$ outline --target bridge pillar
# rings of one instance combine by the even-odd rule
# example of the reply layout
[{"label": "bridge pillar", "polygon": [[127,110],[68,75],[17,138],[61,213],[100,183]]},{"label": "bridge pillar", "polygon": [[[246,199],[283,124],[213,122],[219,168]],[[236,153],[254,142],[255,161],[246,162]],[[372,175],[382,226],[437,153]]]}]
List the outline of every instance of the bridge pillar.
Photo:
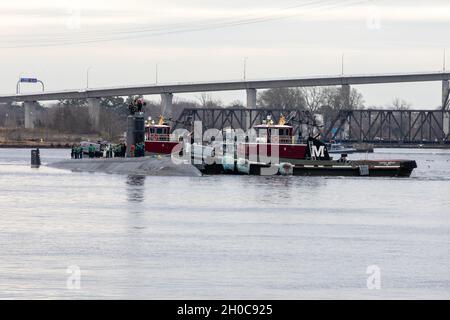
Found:
[{"label": "bridge pillar", "polygon": [[[257,95],[257,90],[255,89],[247,89],[246,91],[247,97],[246,108],[249,109],[256,109]],[[241,128],[245,130],[246,130],[250,129],[251,125],[251,117],[250,112],[247,112],[245,116],[245,128]]]},{"label": "bridge pillar", "polygon": [[343,84],[341,88],[341,93],[343,105],[344,110],[345,109],[350,109],[350,95],[351,89],[350,85],[346,84]]},{"label": "bridge pillar", "polygon": [[348,118],[347,118],[343,127],[343,131],[341,139],[343,139],[348,140],[350,137],[350,124],[348,120]]},{"label": "bridge pillar", "polygon": [[89,98],[87,99],[88,105],[88,111],[91,122],[91,126],[95,129],[98,129],[100,122],[100,98]]},{"label": "bridge pillar", "polygon": [[443,125],[444,139],[445,139],[449,136],[450,132],[450,112],[446,111],[444,111],[443,114]]},{"label": "bridge pillar", "polygon": [[35,122],[37,118],[37,107],[38,103],[35,101],[26,101],[23,103],[25,115],[25,128],[28,129],[34,129],[35,127]]},{"label": "bridge pillar", "polygon": [[250,109],[254,109],[256,108],[257,96],[257,90],[255,89],[247,89],[246,91],[247,95],[247,99],[246,108]]},{"label": "bridge pillar", "polygon": [[162,115],[165,117],[172,117],[173,115],[173,94],[171,93],[164,93],[160,95],[162,96],[161,97]]},{"label": "bridge pillar", "polygon": [[442,83],[442,109],[446,109],[449,102],[450,86],[449,82],[448,80],[444,80]]}]

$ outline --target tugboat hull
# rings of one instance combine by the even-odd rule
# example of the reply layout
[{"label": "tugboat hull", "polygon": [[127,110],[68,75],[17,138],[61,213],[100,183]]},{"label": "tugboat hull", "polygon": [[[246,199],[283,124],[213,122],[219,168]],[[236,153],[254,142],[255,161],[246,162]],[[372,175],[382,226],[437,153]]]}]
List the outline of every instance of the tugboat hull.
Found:
[{"label": "tugboat hull", "polygon": [[303,161],[296,164],[293,169],[293,175],[316,176],[349,176],[392,177],[409,177],[417,166],[416,161],[406,160],[361,160],[357,161]]},{"label": "tugboat hull", "polygon": [[[278,165],[277,175],[312,176],[343,176],[366,177],[410,177],[412,172],[417,166],[416,162],[407,160],[389,161],[349,161],[344,163],[337,161],[323,161],[305,160],[300,163],[292,164],[286,162]],[[269,168],[270,165],[259,163],[250,163],[248,170],[242,170],[238,162],[235,162],[234,168],[230,167],[228,163],[226,168],[221,164],[203,165],[198,167],[202,173],[211,175],[218,174],[234,174],[263,175],[263,168]]]},{"label": "tugboat hull", "polygon": [[294,172],[293,175],[298,176],[357,176],[380,177],[410,177],[412,173],[413,169],[409,169],[405,167],[400,166],[400,167],[385,168],[381,168],[369,169],[369,174],[361,174],[361,173],[359,168],[344,168],[340,169],[320,168],[294,168]]}]

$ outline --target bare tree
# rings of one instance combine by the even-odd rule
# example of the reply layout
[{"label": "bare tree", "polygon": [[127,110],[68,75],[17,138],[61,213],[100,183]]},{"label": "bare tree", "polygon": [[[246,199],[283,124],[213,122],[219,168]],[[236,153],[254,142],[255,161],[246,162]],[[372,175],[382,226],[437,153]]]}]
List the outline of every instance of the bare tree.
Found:
[{"label": "bare tree", "polygon": [[24,119],[24,113],[22,107],[15,103],[7,103],[3,104],[0,104],[0,124],[5,127],[15,127],[23,125]]},{"label": "bare tree", "polygon": [[59,103],[61,106],[74,107],[86,107],[87,105],[87,100],[85,99],[63,99],[59,101]]},{"label": "bare tree", "polygon": [[242,108],[244,107],[244,103],[242,101],[238,100],[235,100],[231,102],[228,106],[230,108]]},{"label": "bare tree", "polygon": [[259,93],[258,100],[258,104],[264,108],[272,108],[286,110],[302,110],[306,109],[306,103],[302,93],[299,88],[276,88],[274,89],[269,89]]},{"label": "bare tree", "polygon": [[211,94],[207,93],[202,93],[198,98],[199,101],[202,108],[219,108],[222,106],[222,102],[219,100],[215,100],[213,99]]},{"label": "bare tree", "polygon": [[348,109],[352,110],[359,109],[364,109],[364,100],[362,95],[357,89],[353,88],[351,89],[348,104],[348,106],[346,102],[346,98],[343,93],[342,88],[334,87],[327,87],[323,88],[324,96],[324,105],[327,106],[336,111],[341,110]]},{"label": "bare tree", "polygon": [[122,115],[107,108],[102,108],[100,115],[100,125],[99,130],[103,138],[111,141],[115,141],[119,140],[122,135],[126,130],[126,118]]},{"label": "bare tree", "polygon": [[92,133],[88,108],[84,106],[80,106],[76,105],[76,108],[72,107],[71,104],[58,104],[50,109],[47,115],[46,119],[43,119],[44,126],[47,126],[51,129],[66,133]]},{"label": "bare tree", "polygon": [[325,103],[325,100],[326,96],[324,91],[323,88],[319,87],[303,87],[305,88],[300,88],[300,91],[302,95],[305,102],[306,108],[312,113],[317,113],[320,109]]},{"label": "bare tree", "polygon": [[410,110],[411,108],[411,103],[408,102],[397,97],[396,97],[389,106],[389,107],[399,111],[402,110]]}]

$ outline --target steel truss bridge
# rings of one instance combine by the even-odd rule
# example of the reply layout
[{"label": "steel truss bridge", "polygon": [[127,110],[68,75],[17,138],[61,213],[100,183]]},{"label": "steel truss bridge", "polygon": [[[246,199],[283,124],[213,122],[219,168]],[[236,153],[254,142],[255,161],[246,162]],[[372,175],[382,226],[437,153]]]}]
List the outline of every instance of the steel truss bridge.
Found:
[{"label": "steel truss bridge", "polygon": [[441,110],[342,110],[327,127],[323,135],[329,139],[349,141],[377,143],[404,144],[422,144],[433,143],[444,144],[450,142],[449,126],[450,122],[450,112]]},{"label": "steel truss bridge", "polygon": [[291,119],[290,123],[294,126],[295,136],[300,133],[304,136],[312,132],[314,126],[322,122],[322,126],[318,126],[325,140],[329,141],[334,140],[346,142],[361,142],[397,145],[406,144],[450,144],[450,111],[442,110],[385,110],[381,109],[345,110],[322,115],[323,121],[319,121],[311,112],[302,110],[258,109],[235,108],[231,109],[223,109],[219,108],[213,109],[197,108],[195,109],[184,109],[175,121],[174,129],[182,127],[187,128],[192,125],[194,121],[202,121],[203,130],[215,128],[219,129],[226,128],[241,129],[245,130],[259,124],[270,115],[276,124],[282,115]]}]

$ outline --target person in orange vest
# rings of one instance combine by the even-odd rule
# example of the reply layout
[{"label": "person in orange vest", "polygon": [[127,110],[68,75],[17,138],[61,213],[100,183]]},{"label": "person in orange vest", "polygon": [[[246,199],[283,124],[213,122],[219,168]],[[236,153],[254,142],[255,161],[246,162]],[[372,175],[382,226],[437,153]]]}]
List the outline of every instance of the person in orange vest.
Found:
[{"label": "person in orange vest", "polygon": [[135,144],[132,144],[130,147],[130,156],[133,157],[135,156]]}]

